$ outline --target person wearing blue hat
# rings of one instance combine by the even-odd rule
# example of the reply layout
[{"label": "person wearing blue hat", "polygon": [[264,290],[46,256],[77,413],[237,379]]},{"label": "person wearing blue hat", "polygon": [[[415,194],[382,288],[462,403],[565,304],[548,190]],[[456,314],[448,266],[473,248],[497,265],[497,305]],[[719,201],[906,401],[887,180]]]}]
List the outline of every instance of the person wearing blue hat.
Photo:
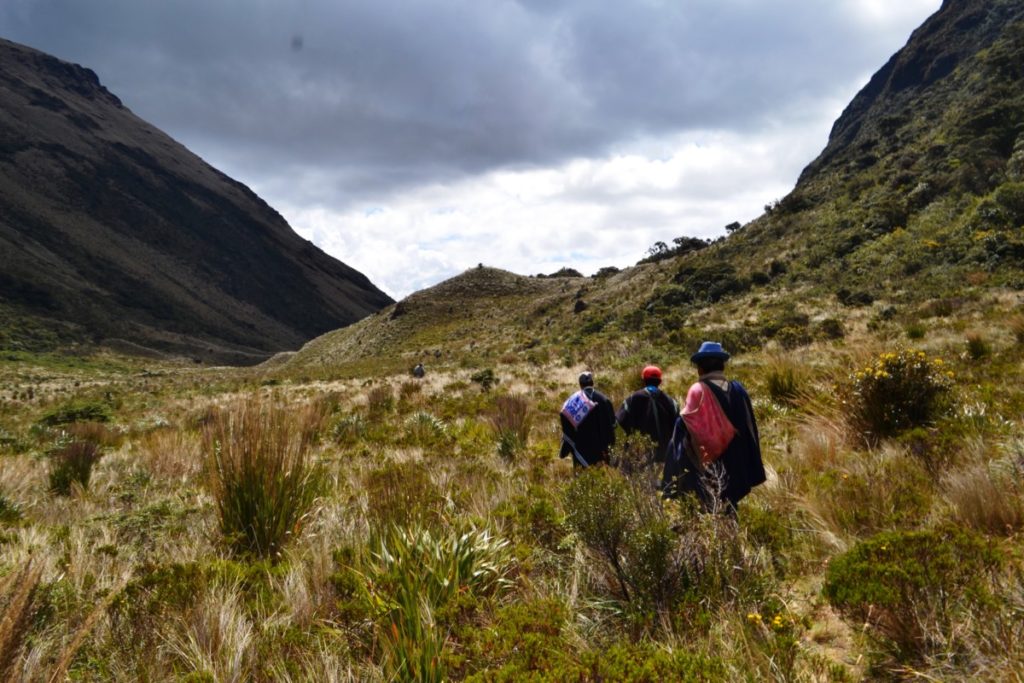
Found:
[{"label": "person wearing blue hat", "polygon": [[562,459],[572,454],[574,467],[587,467],[607,460],[609,451],[615,442],[615,418],[613,405],[605,395],[595,389],[593,373],[586,371],[579,375],[580,390],[569,397],[563,404],[560,416],[563,437],[559,455]]},{"label": "person wearing blue hat", "polygon": [[697,494],[707,509],[717,510],[723,507],[734,511],[739,502],[752,488],[766,481],[760,446],[759,434],[750,397],[741,383],[725,376],[725,364],[731,357],[718,342],[704,341],[690,359],[697,369],[698,382],[691,386],[685,405],[675,422],[663,473],[662,487],[665,496],[672,497],[691,491]]}]

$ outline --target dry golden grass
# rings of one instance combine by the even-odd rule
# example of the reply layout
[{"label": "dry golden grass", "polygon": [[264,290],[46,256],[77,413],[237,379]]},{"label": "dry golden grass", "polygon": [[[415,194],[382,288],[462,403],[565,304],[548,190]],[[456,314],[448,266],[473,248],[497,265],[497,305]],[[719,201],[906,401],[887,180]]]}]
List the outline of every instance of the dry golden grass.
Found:
[{"label": "dry golden grass", "polygon": [[982,532],[1000,535],[1009,535],[1024,529],[1024,486],[1020,478],[1020,473],[1012,462],[978,462],[951,473],[944,478],[945,497],[950,506],[953,519],[959,523]]},{"label": "dry golden grass", "polygon": [[29,561],[16,572],[4,587],[2,598],[4,602],[3,611],[0,617],[0,680],[13,680],[17,678],[18,661],[27,636],[33,609],[33,600],[41,579],[43,568],[42,564]]}]

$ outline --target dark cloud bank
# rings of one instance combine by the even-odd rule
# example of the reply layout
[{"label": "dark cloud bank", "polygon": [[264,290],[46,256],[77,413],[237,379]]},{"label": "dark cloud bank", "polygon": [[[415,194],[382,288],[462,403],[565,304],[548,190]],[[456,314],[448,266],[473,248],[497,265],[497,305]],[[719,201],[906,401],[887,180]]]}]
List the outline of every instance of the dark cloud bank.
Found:
[{"label": "dark cloud bank", "polygon": [[361,0],[176,0],[5,0],[0,7],[0,35],[89,66],[133,109],[243,180],[277,186],[298,175],[318,179],[301,188],[308,200],[342,208],[427,182],[454,181],[498,168],[540,168],[572,158],[603,156],[632,141],[698,129],[744,131],[796,121],[821,98],[848,97],[851,79],[864,78],[907,38],[908,26],[872,22],[871,2],[802,0],[597,1]]}]

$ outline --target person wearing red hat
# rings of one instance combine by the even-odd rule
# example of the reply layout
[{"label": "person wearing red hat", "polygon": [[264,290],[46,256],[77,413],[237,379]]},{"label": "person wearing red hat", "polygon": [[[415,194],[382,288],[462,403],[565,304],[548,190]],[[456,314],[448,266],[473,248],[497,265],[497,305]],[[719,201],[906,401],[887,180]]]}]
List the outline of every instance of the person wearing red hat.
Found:
[{"label": "person wearing red hat", "polygon": [[672,433],[672,429],[679,411],[678,403],[659,388],[662,382],[662,371],[658,366],[650,365],[643,368],[641,375],[644,386],[626,398],[615,419],[627,434],[638,432],[648,435],[657,445],[652,458],[657,462],[664,462]]}]

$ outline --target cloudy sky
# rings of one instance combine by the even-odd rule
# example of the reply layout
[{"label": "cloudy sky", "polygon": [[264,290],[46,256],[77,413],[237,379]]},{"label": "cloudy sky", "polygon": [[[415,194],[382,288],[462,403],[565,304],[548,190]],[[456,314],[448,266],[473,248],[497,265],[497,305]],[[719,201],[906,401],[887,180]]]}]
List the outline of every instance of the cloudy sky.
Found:
[{"label": "cloudy sky", "polygon": [[631,266],[656,240],[721,234],[726,223],[753,220],[767,203],[789,192],[802,168],[824,147],[831,124],[861,86],[941,3],[931,0],[338,0],[1,0],[0,35],[90,67],[125,104],[228,174],[246,183],[284,215],[296,230],[398,298],[482,262],[529,275],[570,265],[588,274],[604,265]]}]

